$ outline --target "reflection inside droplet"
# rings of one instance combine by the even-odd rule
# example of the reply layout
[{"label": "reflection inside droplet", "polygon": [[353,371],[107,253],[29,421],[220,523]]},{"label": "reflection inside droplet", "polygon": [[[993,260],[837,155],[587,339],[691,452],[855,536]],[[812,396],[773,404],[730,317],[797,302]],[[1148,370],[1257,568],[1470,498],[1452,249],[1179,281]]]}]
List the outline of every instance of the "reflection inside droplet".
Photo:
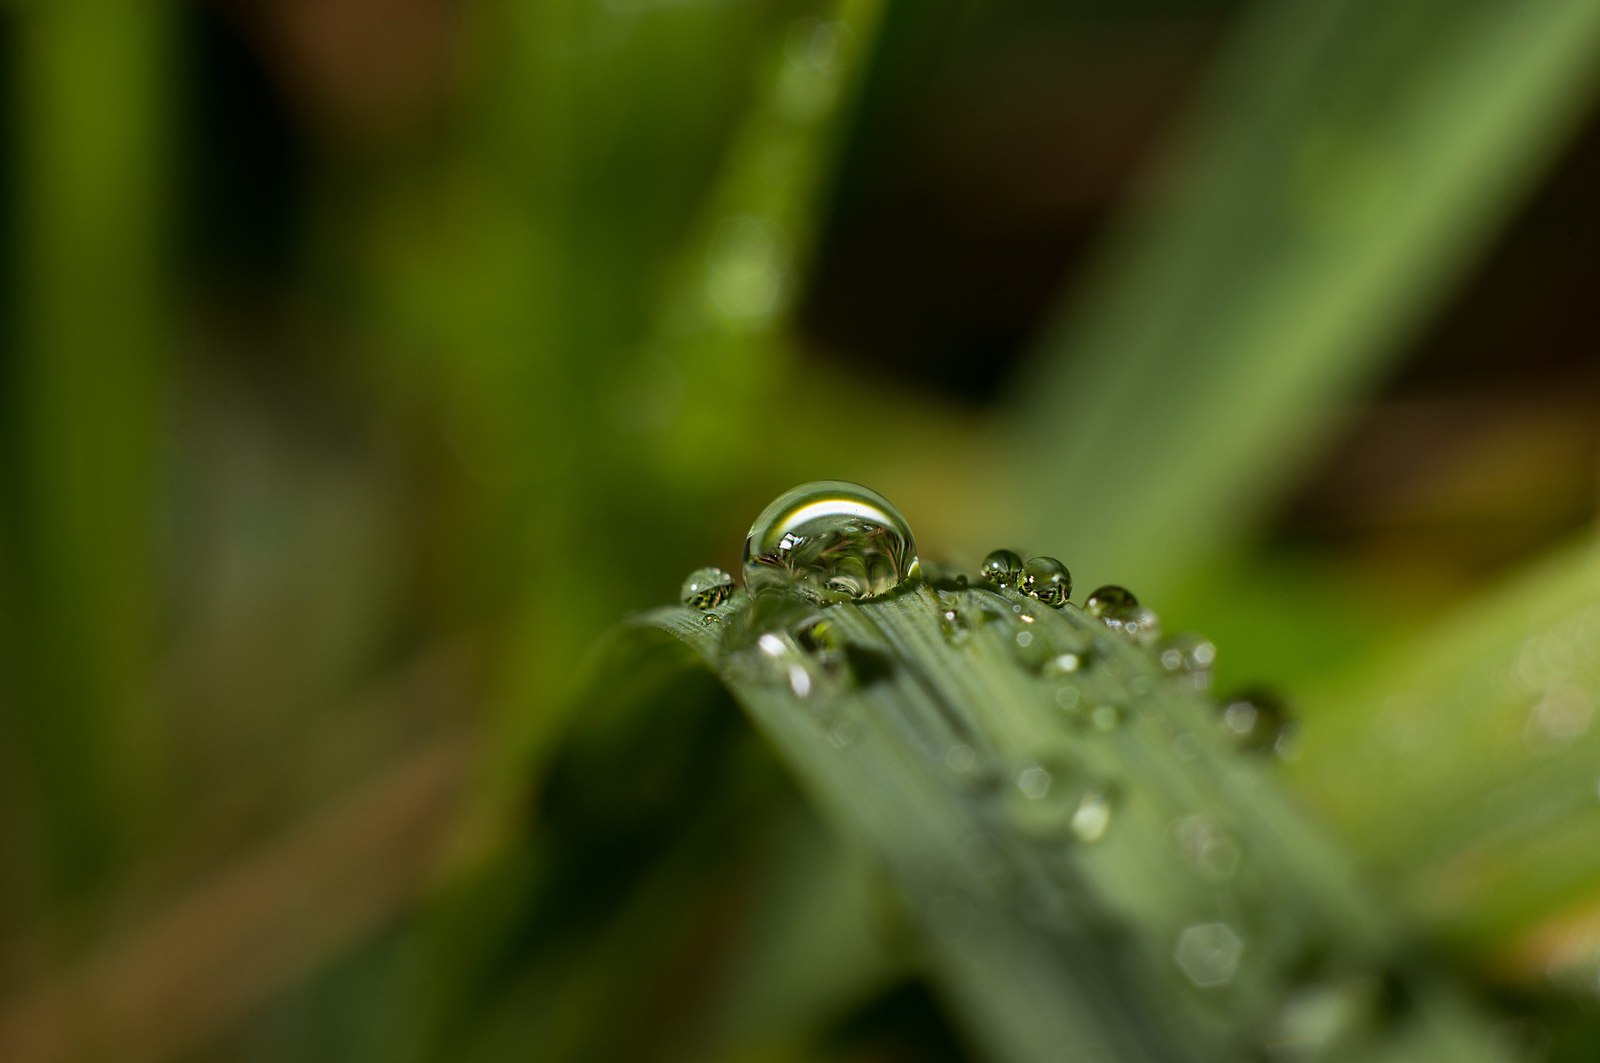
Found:
[{"label": "reflection inside droplet", "polygon": [[784,589],[816,602],[830,602],[883,596],[921,573],[914,540],[906,520],[886,498],[861,485],[840,481],[819,481],[798,486],[773,501],[754,521],[744,547],[745,586],[753,594],[765,588]]}]

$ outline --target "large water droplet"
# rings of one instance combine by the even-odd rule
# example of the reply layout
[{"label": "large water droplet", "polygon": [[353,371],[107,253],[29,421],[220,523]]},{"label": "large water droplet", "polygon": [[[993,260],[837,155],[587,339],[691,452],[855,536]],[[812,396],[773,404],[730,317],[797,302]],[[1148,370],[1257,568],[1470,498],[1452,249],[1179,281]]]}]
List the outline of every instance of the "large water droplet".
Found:
[{"label": "large water droplet", "polygon": [[896,508],[880,495],[863,486],[842,481],[818,481],[797,487],[780,496],[762,512],[751,528],[744,549],[744,575],[747,589],[753,594],[769,586],[787,588],[820,603],[882,596],[918,574],[919,564],[910,527]]},{"label": "large water droplet", "polygon": [[680,590],[680,598],[684,605],[701,610],[711,609],[727,600],[735,590],[735,581],[731,575],[718,567],[704,567],[691,572],[685,579]]},{"label": "large water droplet", "polygon": [[1017,553],[1008,549],[997,549],[986,556],[980,568],[980,576],[985,580],[998,586],[1015,587],[1022,573],[1023,561]]},{"label": "large water droplet", "polygon": [[1025,593],[1051,606],[1058,607],[1065,605],[1070,595],[1072,586],[1070,574],[1065,566],[1057,559],[1047,556],[1038,556],[1028,560],[1022,568],[1018,588]]}]

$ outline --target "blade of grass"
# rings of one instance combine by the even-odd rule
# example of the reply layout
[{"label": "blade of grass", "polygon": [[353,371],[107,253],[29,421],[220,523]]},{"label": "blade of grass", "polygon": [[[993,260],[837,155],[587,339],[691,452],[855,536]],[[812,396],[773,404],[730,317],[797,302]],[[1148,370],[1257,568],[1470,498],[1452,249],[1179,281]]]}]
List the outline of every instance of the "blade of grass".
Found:
[{"label": "blade of grass", "polygon": [[7,625],[19,695],[0,721],[30,786],[39,854],[37,896],[57,903],[94,888],[129,850],[162,798],[163,736],[153,688],[159,561],[155,532],[161,409],[171,333],[167,319],[166,190],[172,12],[168,4],[77,3],[25,5],[15,14],[19,231],[18,307],[11,414],[6,421],[15,480],[5,513],[12,541]]},{"label": "blade of grass", "polygon": [[1406,642],[1306,697],[1306,741],[1289,779],[1365,857],[1392,871],[1411,909],[1480,957],[1560,909],[1600,900],[1600,732],[1595,720],[1600,691],[1600,548],[1588,541],[1540,563],[1417,639]]},{"label": "blade of grass", "polygon": [[1285,4],[1266,0],[1251,9],[1210,79],[1175,150],[1155,166],[1142,198],[1089,282],[1040,345],[1049,357],[1018,391],[1014,499],[1039,539],[1072,529],[1074,565],[1094,577],[1137,570],[1147,585],[1162,591],[1244,531],[1325,428],[1326,416],[1340,399],[1379,371],[1499,227],[1590,106],[1600,77],[1600,1],[1521,6],[1499,0]]},{"label": "blade of grass", "polygon": [[[919,585],[885,599],[832,606],[820,614],[802,604],[729,605],[714,622],[688,609],[660,610],[641,621],[696,647],[767,736],[827,818],[881,859],[904,895],[950,1001],[986,1052],[1003,1059],[1228,1059],[1262,1049],[1323,1052],[1318,1058],[1495,1058],[1495,1047],[1451,993],[1430,976],[1344,861],[1291,810],[1267,775],[1226,743],[1209,704],[1157,669],[1149,653],[1073,609],[1057,612],[1010,593],[951,586]],[[1035,665],[1068,651],[1088,665],[1057,673],[1019,662],[1020,635]],[[1333,1001],[1344,1017],[1333,1029],[1308,1029],[1308,1016]],[[941,629],[948,610],[970,625],[954,646]]]}]

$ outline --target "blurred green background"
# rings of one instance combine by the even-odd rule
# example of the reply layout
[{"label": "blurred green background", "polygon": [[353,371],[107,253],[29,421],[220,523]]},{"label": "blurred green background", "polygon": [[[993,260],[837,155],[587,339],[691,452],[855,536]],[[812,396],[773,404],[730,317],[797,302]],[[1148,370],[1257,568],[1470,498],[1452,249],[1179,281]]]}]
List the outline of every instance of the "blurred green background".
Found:
[{"label": "blurred green background", "polygon": [[[865,900],[758,754],[727,783],[726,837],[764,836],[654,873],[643,897],[584,836],[551,838],[530,803],[584,674],[578,662],[626,612],[671,600],[690,567],[735,564],[749,519],[785,487],[824,476],[871,483],[909,515],[925,556],[964,563],[1003,543],[1061,556],[1083,587],[1127,582],[1174,627],[1216,637],[1222,683],[1270,682],[1302,703],[1307,741],[1285,780],[1363,855],[1458,966],[1535,1025],[1534,1043],[1584,1056],[1600,991],[1600,771],[1593,715],[1600,588],[1589,542],[1600,473],[1600,4],[1587,0],[1043,2],[1039,0],[388,0],[16,0],[0,6],[0,247],[0,1054],[8,1059],[939,1058],[967,1053],[898,961],[849,943]],[[1523,688],[1483,686],[1476,716],[1451,684],[1468,662],[1527,660],[1533,629],[1564,632]],[[682,921],[682,941],[644,946],[661,920]],[[1402,728],[1379,694],[1413,691]],[[610,1026],[629,1014],[650,1038],[623,1042]],[[609,916],[563,909],[588,889]],[[836,953],[796,944],[808,926]]]}]

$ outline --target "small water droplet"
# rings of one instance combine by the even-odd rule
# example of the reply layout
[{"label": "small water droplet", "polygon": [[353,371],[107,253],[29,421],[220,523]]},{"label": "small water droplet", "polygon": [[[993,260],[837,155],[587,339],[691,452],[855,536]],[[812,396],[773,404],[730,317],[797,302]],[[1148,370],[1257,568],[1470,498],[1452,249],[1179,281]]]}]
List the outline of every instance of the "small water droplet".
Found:
[{"label": "small water droplet", "polygon": [[684,605],[700,610],[709,610],[726,601],[733,593],[736,586],[733,577],[720,568],[709,566],[694,570],[685,578],[680,590],[680,599]]},{"label": "small water droplet", "polygon": [[1226,881],[1236,873],[1240,858],[1238,845],[1213,822],[1202,814],[1192,814],[1175,822],[1173,826],[1173,839],[1180,852],[1204,877],[1217,882]]},{"label": "small water droplet", "polygon": [[1031,647],[1034,641],[1034,636],[1032,632],[1027,630],[1023,630],[1018,632],[1015,637],[1015,641],[1018,647],[1025,649]]},{"label": "small water droplet", "polygon": [[1235,931],[1224,922],[1191,925],[1180,933],[1174,951],[1174,961],[1195,986],[1204,989],[1217,988],[1227,984],[1234,978],[1243,950],[1243,943]]},{"label": "small water droplet", "polygon": [[1160,623],[1158,615],[1148,607],[1138,606],[1115,615],[1109,615],[1103,619],[1108,625],[1119,630],[1140,645],[1154,645],[1160,637]]},{"label": "small water droplet", "polygon": [[1072,585],[1069,571],[1059,560],[1048,556],[1038,556],[1029,559],[1022,567],[1018,584],[1021,591],[1053,607],[1063,606],[1070,596]]},{"label": "small water droplet", "polygon": [[1217,647],[1209,640],[1194,633],[1183,633],[1171,637],[1163,643],[1158,655],[1159,662],[1164,670],[1187,678],[1196,690],[1207,690],[1211,684]]},{"label": "small water droplet", "polygon": [[1077,805],[1077,791],[1069,783],[1069,770],[1065,764],[1054,761],[1043,763],[1035,761],[1023,765],[1014,777],[1014,786],[1008,797],[1007,807],[1011,820],[1020,830],[1037,837],[1062,837],[1069,831],[1071,818]]},{"label": "small water droplet", "polygon": [[1090,714],[1090,722],[1095,729],[1102,732],[1112,732],[1122,725],[1126,717],[1126,712],[1121,706],[1113,704],[1102,704],[1095,707]]},{"label": "small water droplet", "polygon": [[1222,704],[1219,716],[1224,730],[1240,749],[1261,753],[1280,752],[1280,743],[1288,743],[1290,716],[1282,700],[1267,691],[1253,690],[1236,695]]},{"label": "small water droplet", "polygon": [[943,759],[946,767],[966,789],[973,791],[992,791],[999,783],[998,773],[982,759],[977,750],[965,743],[957,742],[946,748]]},{"label": "small water droplet", "polygon": [[815,602],[829,602],[876,597],[889,593],[920,573],[915,543],[905,518],[884,497],[862,486],[842,481],[819,481],[795,487],[778,498],[764,510],[752,526],[744,548],[744,581],[753,594],[767,587],[785,587]]},{"label": "small water droplet", "polygon": [[1135,596],[1125,588],[1115,585],[1105,585],[1093,591],[1085,601],[1085,609],[1093,616],[1101,618],[1135,608],[1140,604]]},{"label": "small water droplet", "polygon": [[738,326],[757,325],[771,318],[782,305],[787,284],[788,242],[781,232],[764,219],[751,215],[740,215],[724,219],[713,232],[707,262],[706,293],[715,308],[726,321]]},{"label": "small water droplet", "polygon": [[942,611],[940,621],[941,631],[945,638],[953,645],[961,645],[968,641],[971,635],[970,624],[960,611],[954,608],[947,608]]},{"label": "small water droplet", "polygon": [[1071,830],[1074,836],[1084,843],[1098,841],[1105,834],[1110,822],[1112,809],[1111,802],[1106,794],[1091,790],[1084,793],[1080,798],[1069,824]]},{"label": "small water droplet", "polygon": [[830,744],[837,749],[843,749],[853,744],[859,738],[859,730],[855,725],[845,721],[837,721],[829,728],[827,736]]},{"label": "small water droplet", "polygon": [[1267,1030],[1266,1046],[1275,1060],[1306,1061],[1334,1058],[1364,1058],[1373,1054],[1362,1049],[1401,1008],[1404,995],[1399,980],[1364,976],[1324,978],[1301,986],[1288,996]]},{"label": "small water droplet", "polygon": [[1052,785],[1053,778],[1049,771],[1037,764],[1025,768],[1018,774],[1017,787],[1028,799],[1041,800],[1047,796]]},{"label": "small water droplet", "polygon": [[1584,689],[1574,684],[1559,684],[1547,688],[1529,711],[1524,731],[1525,739],[1532,744],[1568,745],[1581,737],[1589,730],[1595,714],[1593,701]]},{"label": "small water droplet", "polygon": [[1057,705],[1064,710],[1075,713],[1078,709],[1082,699],[1081,693],[1075,686],[1067,685],[1062,685],[1057,687],[1054,693],[1054,699]]},{"label": "small water droplet", "polygon": [[1045,670],[1050,673],[1061,674],[1068,674],[1077,672],[1083,667],[1084,659],[1079,653],[1066,652],[1055,655],[1045,662]]},{"label": "small water droplet", "polygon": [[997,549],[988,554],[983,561],[980,570],[980,577],[993,584],[1004,587],[1015,587],[1021,576],[1023,565],[1022,559],[1016,552],[1006,549]]},{"label": "small water droplet", "polygon": [[810,696],[813,690],[813,678],[795,647],[776,634],[766,633],[758,638],[757,645],[763,654],[777,664],[781,669],[791,691],[796,697],[804,699]]}]

